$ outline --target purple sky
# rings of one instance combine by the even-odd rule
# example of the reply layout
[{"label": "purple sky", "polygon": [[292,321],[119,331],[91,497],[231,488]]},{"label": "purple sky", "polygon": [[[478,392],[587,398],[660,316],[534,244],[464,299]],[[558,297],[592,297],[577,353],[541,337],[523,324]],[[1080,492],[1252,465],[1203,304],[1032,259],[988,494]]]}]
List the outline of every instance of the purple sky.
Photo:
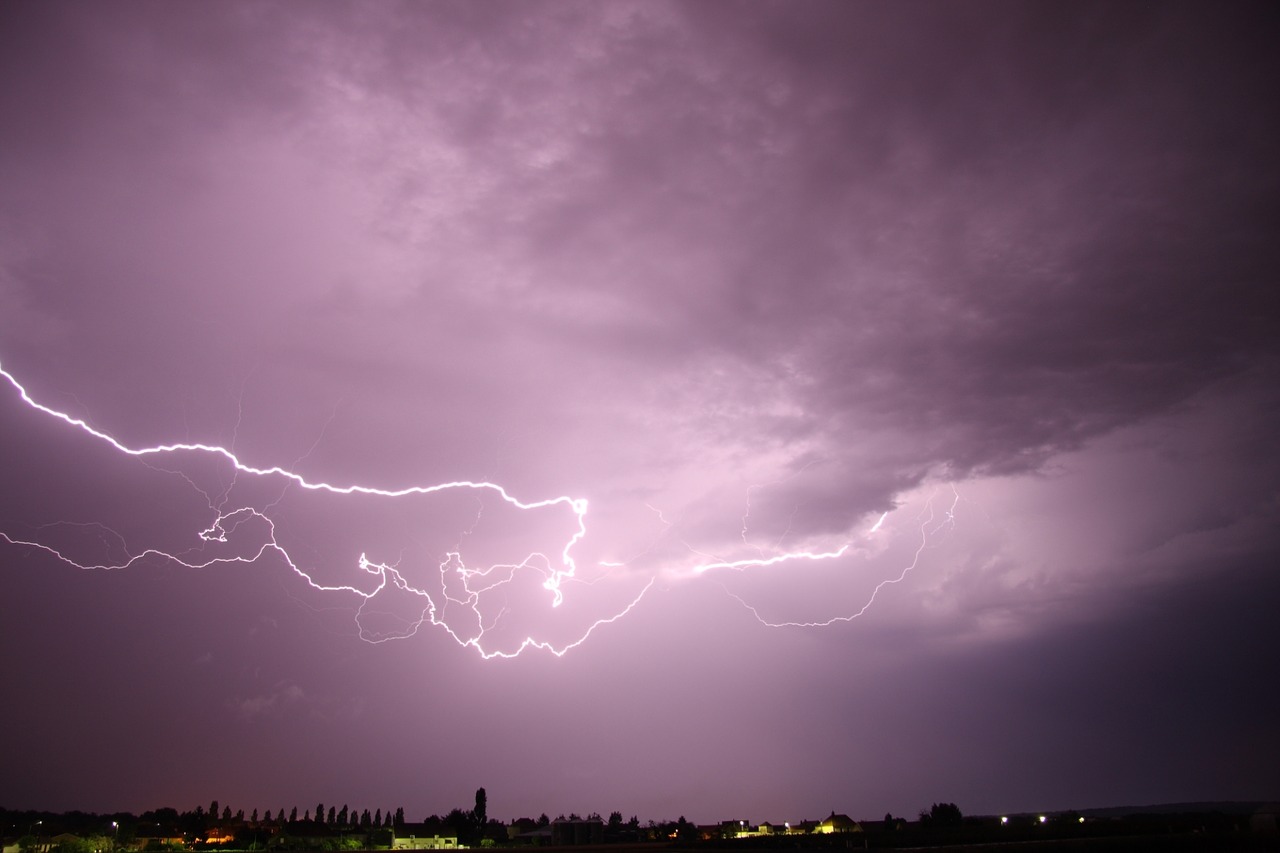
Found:
[{"label": "purple sky", "polygon": [[[1192,800],[1280,798],[1278,646],[1280,430],[1280,184],[1277,19],[1270,3],[594,3],[118,4],[4,2],[0,17],[0,370],[0,685],[0,806],[103,811],[173,806],[405,808],[411,820],[469,805],[483,784],[492,817],[618,810],[646,819],[773,820],[914,813],[942,799],[973,813]],[[313,483],[393,491],[459,481],[500,485],[393,497],[308,490],[273,466]],[[232,452],[174,451],[136,456],[23,401],[19,391],[132,449],[196,442]],[[200,539],[222,514],[226,543]]]}]

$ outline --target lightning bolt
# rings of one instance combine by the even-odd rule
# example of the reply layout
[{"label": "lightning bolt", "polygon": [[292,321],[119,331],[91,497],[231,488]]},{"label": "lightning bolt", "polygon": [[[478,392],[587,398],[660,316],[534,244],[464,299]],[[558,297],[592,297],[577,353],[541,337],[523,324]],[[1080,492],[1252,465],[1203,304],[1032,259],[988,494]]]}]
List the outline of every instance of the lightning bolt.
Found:
[{"label": "lightning bolt", "polygon": [[[483,658],[514,657],[527,649],[539,649],[560,657],[583,642],[596,630],[623,617],[638,604],[653,584],[652,578],[619,612],[593,622],[576,640],[558,644],[525,636],[514,652],[485,648],[484,639],[487,628],[480,619],[479,596],[510,579],[517,570],[533,569],[544,573],[543,588],[549,592],[553,609],[564,603],[563,583],[576,577],[577,568],[572,551],[586,534],[587,499],[565,495],[534,501],[521,501],[500,484],[486,481],[457,480],[439,484],[388,489],[356,484],[339,485],[311,479],[281,466],[261,467],[247,463],[229,448],[197,442],[181,442],[134,448],[83,420],[35,401],[17,378],[0,365],[0,374],[15,390],[26,405],[102,441],[121,454],[146,460],[181,453],[197,453],[221,458],[231,465],[235,476],[279,477],[297,488],[339,495],[361,495],[395,498],[460,490],[494,493],[506,503],[522,511],[564,506],[572,513],[573,531],[560,549],[558,564],[535,552],[518,564],[498,565],[482,570],[467,568],[458,552],[449,552],[439,568],[442,576],[453,572],[462,582],[463,596],[452,600],[446,591],[440,606],[429,591],[413,585],[395,565],[373,561],[361,553],[357,566],[378,579],[371,592],[349,584],[319,584],[277,540],[274,520],[256,507],[225,509],[230,487],[214,498],[180,471],[175,472],[202,494],[215,516],[211,524],[198,534],[203,543],[227,543],[227,532],[255,520],[264,524],[267,532],[263,542],[250,554],[193,559],[188,552],[174,554],[153,547],[115,562],[83,564],[50,545],[0,533],[0,538],[12,546],[34,549],[68,565],[85,570],[121,570],[152,558],[170,560],[194,570],[230,563],[252,563],[274,552],[314,590],[352,594],[362,599],[355,613],[361,638],[374,643],[413,635],[423,623],[441,627],[461,645],[475,649]],[[368,605],[379,593],[389,588],[421,598],[424,604],[420,617],[399,634],[371,636],[360,621]],[[450,600],[471,610],[481,629],[468,637],[445,622],[438,614]],[[490,580],[496,574],[507,573],[505,579]]]},{"label": "lightning bolt", "polygon": [[[760,623],[771,628],[791,627],[814,628],[828,627],[834,624],[851,622],[865,614],[869,610],[884,587],[902,582],[918,565],[922,555],[932,539],[941,529],[954,527],[955,511],[960,499],[959,493],[953,484],[951,488],[953,496],[952,504],[943,512],[943,518],[935,523],[934,501],[937,493],[931,494],[921,514],[922,519],[919,527],[920,541],[911,559],[896,576],[885,579],[876,584],[869,596],[858,610],[819,621],[791,621],[773,622],[762,617],[756,608],[734,593],[725,590],[755,616]],[[708,564],[701,569],[726,568],[740,569],[758,561],[745,560],[732,563]],[[838,551],[827,554],[803,555],[811,559],[828,559],[843,554],[848,545]],[[887,512],[878,519],[870,532],[878,531],[887,516]],[[757,563],[764,566],[778,561],[782,558],[774,558],[770,561]]]},{"label": "lightning bolt", "polygon": [[720,560],[696,565],[691,569],[694,574],[700,574],[716,569],[727,569],[742,570],[748,568],[765,567],[795,560],[802,560],[818,561],[834,559],[844,556],[850,548],[852,543],[847,543],[835,550],[823,552],[797,551],[778,554],[771,557],[747,558],[731,561]]},{"label": "lightning bolt", "polygon": [[[488,620],[482,615],[481,600],[527,572],[539,573],[553,609],[565,603],[565,582],[592,583],[579,577],[573,551],[587,534],[588,499],[566,495],[530,501],[520,499],[496,482],[463,480],[390,489],[358,484],[339,485],[309,478],[287,467],[251,465],[231,448],[197,442],[183,442],[134,447],[76,417],[37,402],[11,373],[0,366],[0,373],[26,405],[152,467],[181,477],[203,497],[214,518],[198,535],[201,545],[176,553],[152,547],[132,555],[123,537],[102,525],[95,525],[105,544],[122,558],[87,564],[44,542],[0,533],[0,540],[13,547],[29,549],[81,570],[123,570],[149,559],[167,560],[195,570],[231,563],[253,563],[274,554],[314,590],[358,597],[354,618],[360,639],[374,644],[414,636],[423,625],[440,628],[461,646],[472,649],[484,659],[513,658],[531,649],[561,656],[585,642],[597,630],[620,619],[636,608],[655,583],[656,574],[613,614],[593,621],[572,640],[553,642],[529,635],[498,648],[486,639],[509,612],[505,606]],[[439,591],[411,582],[398,562],[381,562],[361,553],[355,565],[367,583],[319,583],[276,537],[276,521],[269,514],[290,487],[317,493],[394,498],[463,491],[494,495],[518,511],[557,509],[569,511],[571,529],[554,560],[539,552],[529,553],[522,561],[475,568],[467,566],[456,546],[437,564]],[[697,576],[720,570],[743,571],[799,561],[814,562],[836,560],[849,554],[853,541],[825,550],[791,550],[766,556],[763,547],[748,542],[748,522],[751,510],[749,488],[741,533],[742,543],[759,557],[726,560],[685,545],[689,552],[704,559],[679,574]],[[935,525],[931,497],[927,505],[927,519],[921,523],[921,542],[911,562],[897,576],[881,581],[858,611],[819,622],[770,622],[741,597],[734,595],[766,627],[820,627],[851,621],[867,611],[883,587],[901,582],[918,563],[931,537],[944,525],[952,523],[959,496],[953,488],[955,499],[942,522]],[[198,454],[221,460],[231,467],[231,484],[205,491],[187,473],[162,467],[156,460],[179,454]],[[262,506],[231,506],[231,491],[240,477],[281,478],[283,486],[278,497]],[[419,602],[397,628],[374,631],[368,621],[390,615],[378,609],[379,596],[407,596]],[[261,528],[261,539],[243,553],[208,555],[205,549],[228,546],[230,534],[243,527]],[[664,527],[648,548],[653,548],[674,526],[658,509],[651,507]],[[890,513],[883,513],[868,533],[878,532]],[[461,535],[470,536],[483,510],[478,508],[472,526]],[[629,564],[600,562],[602,569]],[[446,618],[446,611],[464,614]]]}]

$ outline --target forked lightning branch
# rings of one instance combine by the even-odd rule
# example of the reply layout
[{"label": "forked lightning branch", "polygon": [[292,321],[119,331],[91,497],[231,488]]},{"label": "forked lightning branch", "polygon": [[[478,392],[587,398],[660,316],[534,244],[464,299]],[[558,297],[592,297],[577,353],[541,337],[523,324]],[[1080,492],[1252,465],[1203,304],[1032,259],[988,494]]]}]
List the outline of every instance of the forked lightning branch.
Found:
[{"label": "forked lightning branch", "polygon": [[[414,636],[423,624],[439,628],[462,646],[472,648],[484,659],[515,657],[533,648],[560,657],[588,640],[596,630],[619,620],[633,610],[653,587],[658,575],[651,575],[630,598],[567,639],[550,640],[532,631],[519,640],[489,641],[502,614],[484,611],[484,596],[508,584],[521,572],[539,572],[548,616],[565,602],[565,581],[579,579],[574,549],[587,534],[588,499],[564,495],[530,501],[520,500],[497,482],[463,480],[390,489],[362,484],[339,485],[312,479],[286,467],[251,465],[227,447],[201,443],[174,443],[135,448],[77,417],[38,402],[12,374],[0,366],[0,373],[25,405],[70,428],[82,431],[120,454],[145,460],[194,454],[220,459],[239,476],[282,479],[289,487],[339,496],[373,496],[392,499],[449,492],[473,491],[495,496],[516,511],[552,510],[567,513],[568,535],[553,553],[531,552],[522,561],[469,568],[459,550],[450,550],[438,565],[440,587],[431,591],[396,564],[374,560],[361,552],[350,583],[324,583],[280,542],[271,503],[230,507],[212,500],[187,477],[188,483],[205,497],[212,520],[194,531],[201,544],[226,543],[229,531],[253,521],[266,531],[260,544],[248,552],[208,557],[198,550],[179,552],[151,548],[116,559],[95,562],[73,557],[55,543],[36,537],[14,536],[0,529],[0,541],[83,570],[122,570],[146,560],[165,560],[194,570],[227,563],[255,563],[273,553],[314,590],[354,597],[356,623],[361,640],[377,643]],[[958,494],[940,520],[935,519],[931,497],[919,523],[920,542],[909,562],[894,576],[879,582],[859,608],[834,618],[814,621],[772,621],[761,617],[757,607],[734,595],[762,624],[772,627],[819,627],[854,620],[869,609],[884,586],[902,581],[917,565],[930,537],[953,523]],[[762,569],[783,563],[829,561],[844,557],[853,541],[822,551],[796,550],[736,560],[702,559],[666,575],[687,578],[719,571]],[[395,632],[367,631],[364,611],[380,595],[389,591],[415,599],[414,615]],[[869,534],[882,526],[888,513],[879,517]]]}]

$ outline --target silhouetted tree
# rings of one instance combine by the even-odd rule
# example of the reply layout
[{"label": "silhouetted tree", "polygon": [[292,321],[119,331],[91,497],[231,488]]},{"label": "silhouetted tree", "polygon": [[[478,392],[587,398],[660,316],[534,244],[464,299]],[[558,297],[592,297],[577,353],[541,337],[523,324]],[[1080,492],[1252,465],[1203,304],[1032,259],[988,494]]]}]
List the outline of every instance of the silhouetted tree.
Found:
[{"label": "silhouetted tree", "polygon": [[266,824],[272,822],[272,811],[268,809],[264,814],[263,820]]},{"label": "silhouetted tree", "polygon": [[222,821],[230,821],[232,816],[229,806],[225,806],[223,809],[222,816]]},{"label": "silhouetted tree", "polygon": [[473,814],[469,812],[465,812],[458,808],[453,808],[443,819],[443,825],[459,836],[460,838],[467,837],[471,828],[474,824],[474,818]]},{"label": "silhouetted tree", "polygon": [[290,812],[289,819],[289,823],[293,824],[297,822],[297,809],[295,805]]},{"label": "silhouetted tree", "polygon": [[550,819],[546,813],[542,813],[537,820],[537,826],[542,827],[547,827],[550,823]]},{"label": "silhouetted tree", "polygon": [[166,807],[142,814],[142,822],[153,822],[170,829],[176,828],[179,820],[179,814],[176,809]]},{"label": "silhouetted tree", "polygon": [[928,813],[921,811],[920,820],[922,824],[937,827],[952,827],[962,825],[962,815],[960,809],[953,803],[934,803]]},{"label": "silhouetted tree", "polygon": [[315,819],[317,823],[323,824],[325,812],[322,802],[317,804],[315,811]]},{"label": "silhouetted tree", "polygon": [[326,823],[332,824],[336,822],[336,809],[334,806],[330,806],[328,811]]},{"label": "silhouetted tree", "polygon": [[405,821],[405,816],[403,807],[397,807],[394,814],[394,825],[398,827],[404,825]]},{"label": "silhouetted tree", "polygon": [[487,822],[487,795],[484,787],[479,787],[475,794],[475,806],[473,814],[478,833],[482,834]]},{"label": "silhouetted tree", "polygon": [[219,804],[216,799],[211,802],[208,812],[210,819],[216,820],[219,814]]},{"label": "silhouetted tree", "polygon": [[250,821],[254,823],[258,823],[258,811],[255,807],[251,814]]}]

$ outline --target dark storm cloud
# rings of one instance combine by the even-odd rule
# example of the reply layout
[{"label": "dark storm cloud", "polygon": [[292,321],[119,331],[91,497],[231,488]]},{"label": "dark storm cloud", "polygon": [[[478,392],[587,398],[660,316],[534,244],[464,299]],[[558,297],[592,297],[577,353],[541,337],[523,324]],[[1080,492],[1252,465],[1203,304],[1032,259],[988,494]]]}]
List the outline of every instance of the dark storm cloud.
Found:
[{"label": "dark storm cloud", "polygon": [[[1266,310],[1266,282],[1275,278],[1275,164],[1267,152],[1276,117],[1264,107],[1269,49],[1249,25],[1196,10],[1158,10],[1116,23],[1113,10],[1083,7],[1057,22],[1051,10],[1016,6],[1004,20],[955,21],[956,10],[916,20],[901,15],[876,42],[896,46],[885,68],[857,48],[826,54],[804,40],[866,32],[859,15],[828,22],[794,38],[831,64],[823,68],[831,108],[818,134],[800,132],[804,163],[828,189],[815,214],[809,194],[770,199],[771,223],[804,222],[781,252],[777,241],[750,240],[760,250],[739,298],[774,303],[757,314],[728,312],[725,325],[748,330],[743,342],[799,343],[812,384],[805,411],[828,413],[849,428],[906,427],[937,446],[938,460],[965,469],[1021,468],[1109,428],[1164,410],[1208,383],[1272,355],[1275,313]],[[838,256],[815,265],[824,249]]]}]

